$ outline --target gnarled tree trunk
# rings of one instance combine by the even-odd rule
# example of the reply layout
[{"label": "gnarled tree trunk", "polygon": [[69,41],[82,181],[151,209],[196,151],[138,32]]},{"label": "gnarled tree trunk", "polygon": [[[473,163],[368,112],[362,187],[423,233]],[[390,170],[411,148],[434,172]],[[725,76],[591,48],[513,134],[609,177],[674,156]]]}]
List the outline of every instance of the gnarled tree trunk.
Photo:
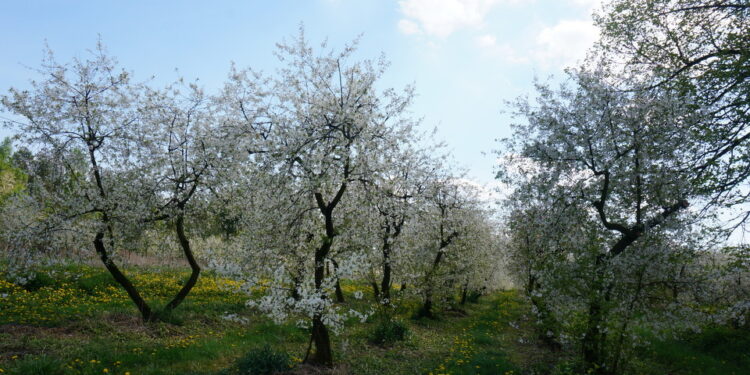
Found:
[{"label": "gnarled tree trunk", "polygon": [[176,219],[176,234],[184,254],[191,268],[191,275],[187,281],[175,296],[165,307],[165,311],[169,312],[178,306],[186,297],[197,282],[201,270],[192,252],[189,241],[184,230],[184,217],[181,213]]}]

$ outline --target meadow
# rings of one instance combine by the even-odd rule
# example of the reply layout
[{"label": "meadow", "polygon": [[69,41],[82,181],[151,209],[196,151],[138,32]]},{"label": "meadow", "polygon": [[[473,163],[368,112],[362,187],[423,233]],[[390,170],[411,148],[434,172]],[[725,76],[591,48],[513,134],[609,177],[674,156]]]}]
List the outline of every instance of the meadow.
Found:
[{"label": "meadow", "polygon": [[[408,329],[404,340],[373,340],[379,326],[377,314],[363,324],[354,319],[333,339],[337,366],[326,370],[301,364],[309,342],[309,330],[290,324],[278,325],[244,305],[248,298],[239,282],[204,273],[186,302],[162,323],[143,323],[127,296],[102,268],[76,265],[46,268],[24,286],[16,285],[0,272],[0,373],[32,375],[110,374],[115,375],[180,374],[238,374],[243,357],[278,355],[289,374],[497,374],[510,375],[533,374],[574,374],[570,364],[576,354],[565,350],[554,352],[535,341],[528,306],[516,291],[498,291],[469,302],[460,308],[444,311],[435,319],[412,319],[419,301],[406,299],[390,313]],[[724,328],[664,341],[656,340],[649,347],[641,348],[632,372],[644,374],[750,374],[750,336],[745,332]],[[188,274],[185,270],[134,267],[127,270],[151,301],[163,302],[176,291]],[[372,293],[367,285],[345,282],[342,288],[348,300],[342,307],[363,308],[371,305]]]}]

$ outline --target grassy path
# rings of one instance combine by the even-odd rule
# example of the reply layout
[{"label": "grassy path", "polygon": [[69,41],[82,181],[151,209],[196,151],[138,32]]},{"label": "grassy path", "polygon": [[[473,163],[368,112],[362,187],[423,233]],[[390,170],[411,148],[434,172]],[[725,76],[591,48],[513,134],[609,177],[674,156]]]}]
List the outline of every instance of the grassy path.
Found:
[{"label": "grassy path", "polygon": [[[551,353],[536,344],[526,312],[529,308],[515,292],[498,292],[462,306],[460,311],[444,311],[436,320],[410,318],[419,305],[415,299],[400,299],[394,315],[410,331],[406,339],[385,347],[370,344],[369,339],[377,321],[362,323],[353,317],[332,340],[337,367],[325,372],[299,365],[309,342],[309,332],[292,324],[277,325],[245,308],[246,296],[240,292],[238,283],[205,274],[169,323],[143,324],[127,297],[103,270],[89,267],[56,268],[34,282],[32,288],[22,288],[0,278],[0,374],[43,375],[199,375],[225,375],[224,371],[248,352],[269,345],[273,350],[289,353],[291,374],[356,374],[360,375],[407,374],[486,374],[501,375],[576,374],[566,369],[565,359],[576,355],[570,351]],[[750,340],[748,332],[726,328],[711,330],[670,340],[653,340],[651,345],[640,349],[631,365],[630,373],[659,375],[664,374],[696,375],[701,374],[750,374]],[[151,301],[162,303],[178,289],[187,271],[131,269],[130,273]],[[371,293],[366,285],[344,283],[347,302],[340,308],[364,311],[371,309]],[[356,292],[364,292],[365,299],[354,299]]]},{"label": "grassy path", "polygon": [[[249,350],[266,345],[290,353],[294,364],[303,355],[307,345],[308,332],[291,324],[275,325],[263,317],[255,315],[244,307],[245,298],[233,282],[204,274],[193,292],[175,314],[172,324],[142,324],[127,298],[100,269],[85,267],[53,270],[51,275],[41,275],[32,289],[24,289],[3,280],[0,290],[4,295],[0,309],[0,374],[80,375],[85,374],[148,375],[153,374],[217,374]],[[332,338],[338,366],[333,373],[378,374],[499,374],[517,372],[502,349],[509,333],[509,322],[517,318],[523,307],[511,292],[486,297],[465,306],[465,312],[445,312],[436,320],[414,320],[409,318],[418,301],[403,302],[395,316],[410,328],[407,340],[388,347],[380,347],[368,343],[368,336],[375,323],[349,322],[346,328]],[[130,270],[146,294],[155,301],[167,298],[179,287],[183,273],[175,271]],[[356,291],[369,292],[367,287],[351,284],[346,288],[349,301],[343,308],[369,309],[369,301],[351,298]]]}]

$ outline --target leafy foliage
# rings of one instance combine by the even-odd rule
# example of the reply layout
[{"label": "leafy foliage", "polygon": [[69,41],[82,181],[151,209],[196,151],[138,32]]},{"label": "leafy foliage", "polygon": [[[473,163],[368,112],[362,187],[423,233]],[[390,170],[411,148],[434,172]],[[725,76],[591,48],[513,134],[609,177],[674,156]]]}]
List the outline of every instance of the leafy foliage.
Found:
[{"label": "leafy foliage", "polygon": [[264,346],[263,348],[251,350],[236,362],[237,375],[270,375],[282,372],[289,369],[290,358],[286,353],[277,351],[268,346]]},{"label": "leafy foliage", "polygon": [[375,325],[371,330],[368,336],[369,342],[378,345],[384,346],[391,345],[396,342],[406,340],[408,333],[408,327],[402,322],[387,316],[382,316],[375,319]]}]

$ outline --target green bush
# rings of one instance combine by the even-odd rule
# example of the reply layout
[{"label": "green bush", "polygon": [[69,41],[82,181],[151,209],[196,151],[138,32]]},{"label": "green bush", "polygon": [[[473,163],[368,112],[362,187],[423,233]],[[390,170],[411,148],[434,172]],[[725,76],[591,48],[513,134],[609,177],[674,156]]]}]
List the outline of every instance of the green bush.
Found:
[{"label": "green bush", "polygon": [[473,303],[477,303],[482,295],[483,294],[479,291],[472,291],[468,293],[467,298],[467,302]]},{"label": "green bush", "polygon": [[31,278],[23,285],[24,289],[31,291],[37,291],[42,288],[51,286],[55,285],[55,279],[45,273],[39,272],[35,272]]},{"label": "green bush", "polygon": [[255,349],[248,352],[245,356],[238,360],[236,364],[237,374],[242,375],[269,375],[288,370],[290,361],[288,354],[284,352],[277,351],[268,346],[259,349]]},{"label": "green bush", "polygon": [[408,327],[401,321],[391,319],[388,317],[384,317],[376,320],[375,325],[368,335],[368,339],[370,343],[383,346],[390,345],[396,342],[405,340],[408,333]]}]

